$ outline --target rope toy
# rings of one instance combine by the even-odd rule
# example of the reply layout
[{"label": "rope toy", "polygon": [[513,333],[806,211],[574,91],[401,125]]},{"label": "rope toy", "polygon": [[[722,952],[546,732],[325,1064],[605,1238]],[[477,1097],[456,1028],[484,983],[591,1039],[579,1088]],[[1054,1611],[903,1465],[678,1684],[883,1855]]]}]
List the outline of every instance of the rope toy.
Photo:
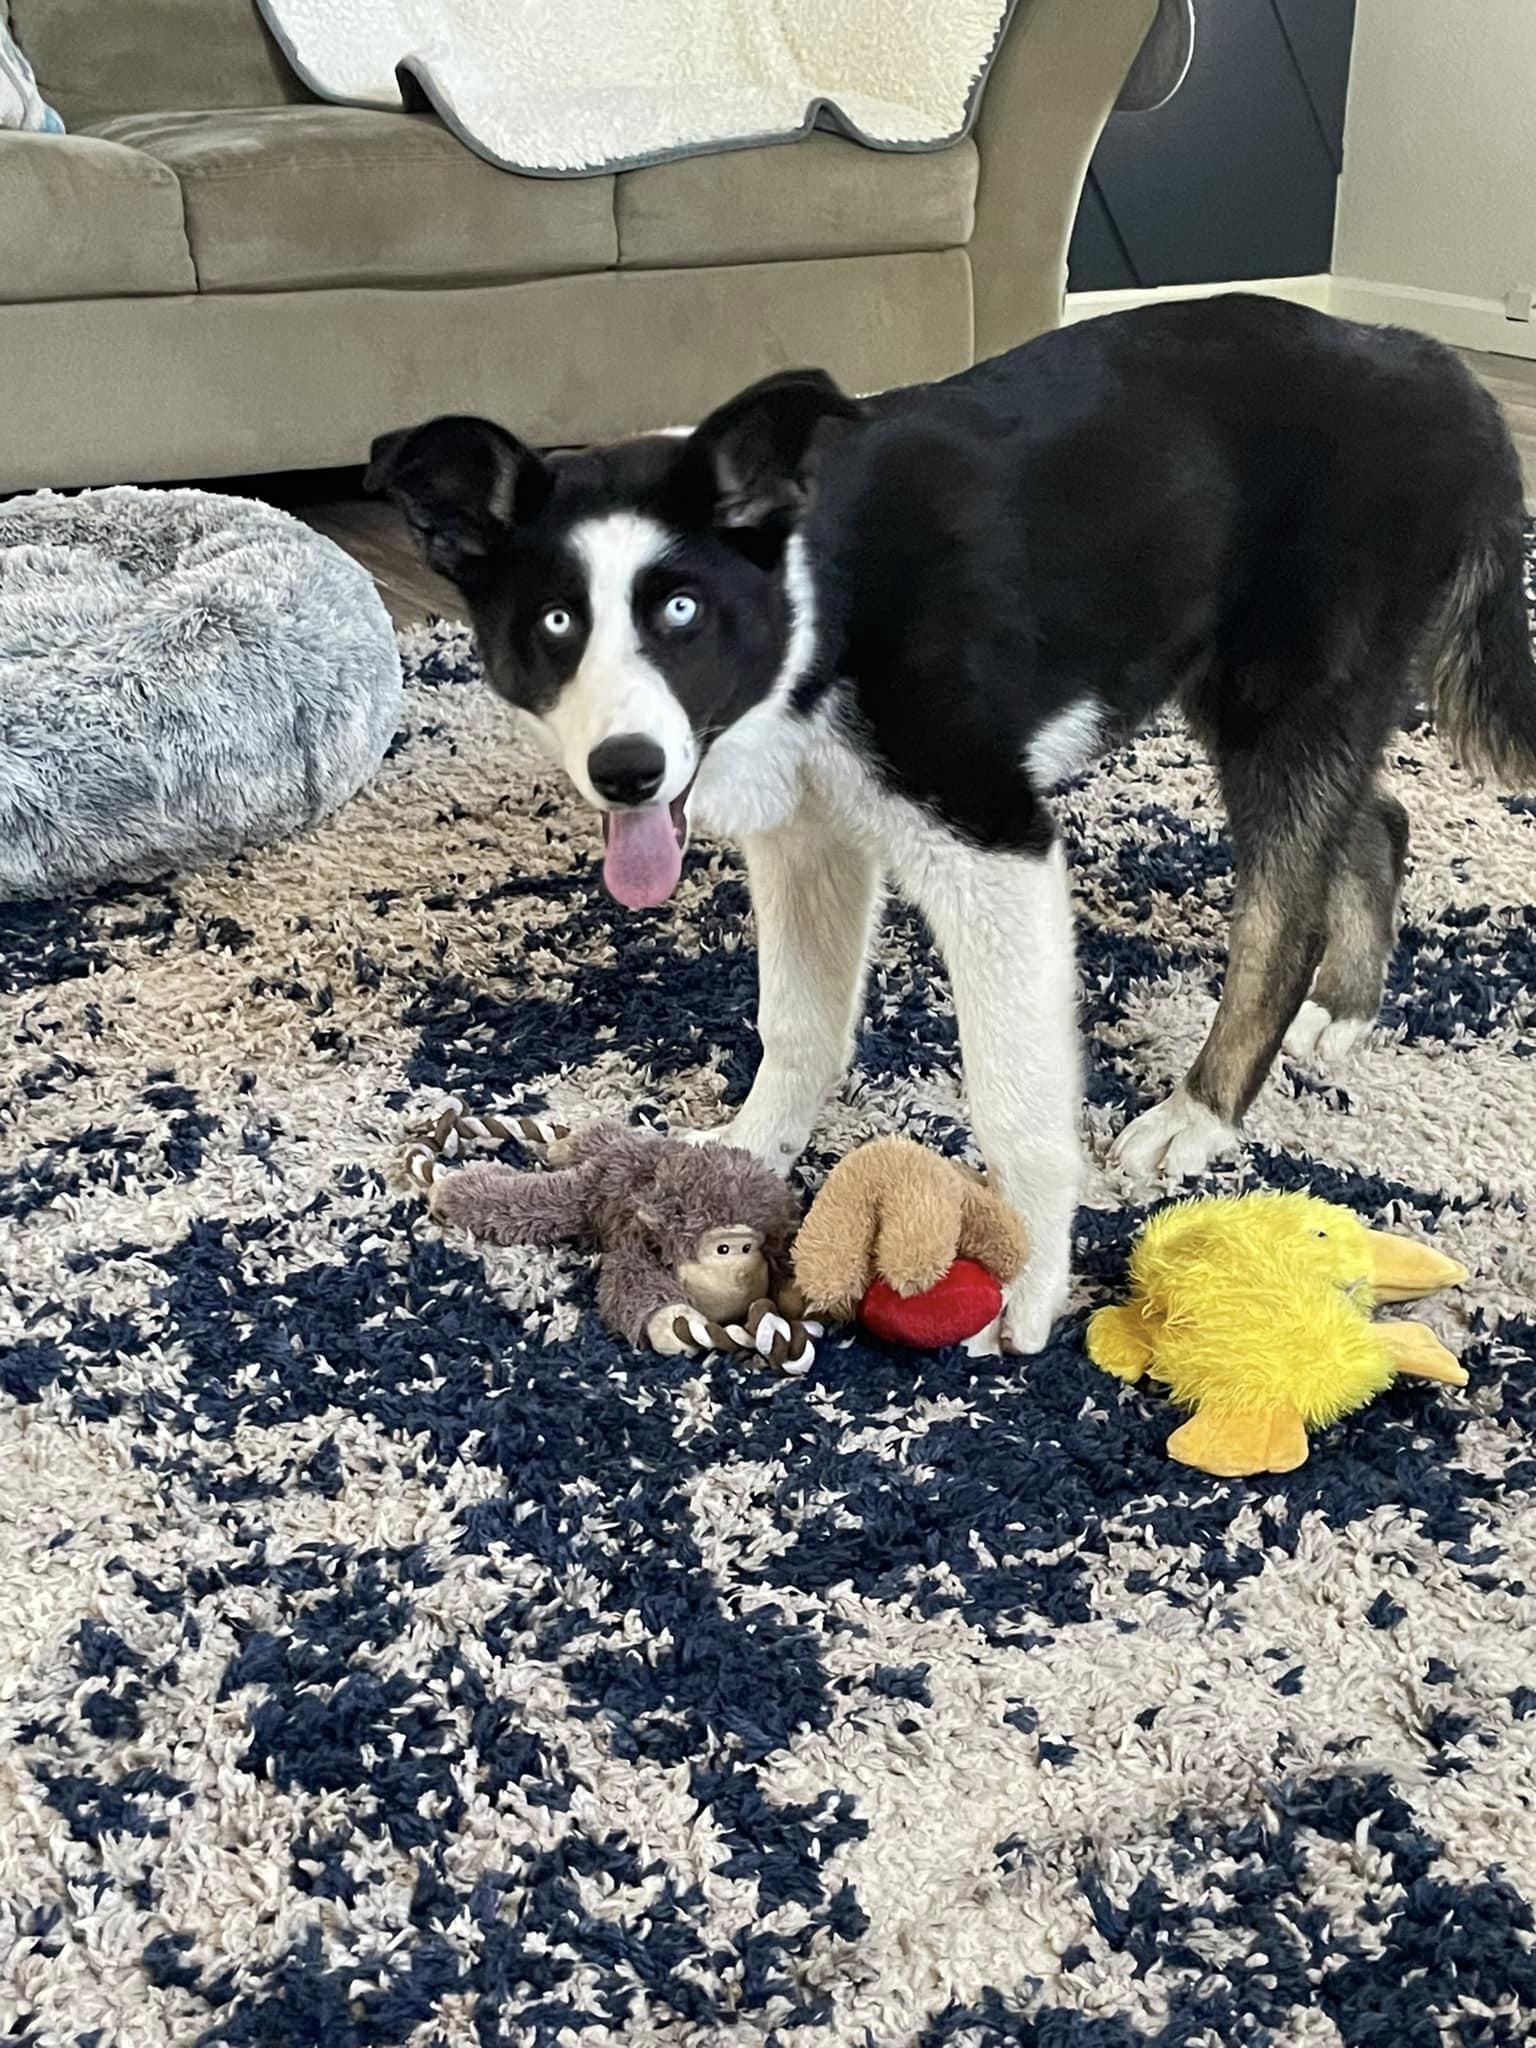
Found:
[{"label": "rope toy", "polygon": [[450,1162],[456,1162],[472,1147],[513,1142],[544,1151],[570,1136],[569,1126],[534,1116],[506,1117],[469,1111],[460,1099],[450,1097],[429,1129],[406,1145],[401,1161],[402,1172],[411,1183],[426,1193],[451,1170]]}]

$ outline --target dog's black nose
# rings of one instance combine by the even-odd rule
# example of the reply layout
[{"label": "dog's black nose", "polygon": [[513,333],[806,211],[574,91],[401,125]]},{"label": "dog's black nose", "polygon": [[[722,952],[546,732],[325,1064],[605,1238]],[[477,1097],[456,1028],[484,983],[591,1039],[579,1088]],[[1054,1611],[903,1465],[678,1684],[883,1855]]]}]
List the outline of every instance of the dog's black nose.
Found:
[{"label": "dog's black nose", "polygon": [[644,734],[620,734],[605,740],[592,750],[588,759],[588,773],[594,789],[602,799],[616,804],[631,805],[644,804],[655,796],[662,784],[666,771],[666,759],[662,747]]}]

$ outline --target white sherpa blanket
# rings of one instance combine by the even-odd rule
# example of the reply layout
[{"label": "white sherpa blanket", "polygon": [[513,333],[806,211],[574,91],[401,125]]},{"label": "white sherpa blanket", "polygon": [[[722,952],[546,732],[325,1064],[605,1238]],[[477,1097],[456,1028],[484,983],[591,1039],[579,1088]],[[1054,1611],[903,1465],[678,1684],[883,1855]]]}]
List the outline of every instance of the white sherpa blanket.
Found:
[{"label": "white sherpa blanket", "polygon": [[988,65],[1007,25],[1015,0],[723,0],[261,0],[265,15],[299,75],[323,98],[366,105],[430,107],[477,153],[504,168],[547,176],[591,174],[704,151],[786,139],[823,125],[880,149],[939,148],[967,132]]}]

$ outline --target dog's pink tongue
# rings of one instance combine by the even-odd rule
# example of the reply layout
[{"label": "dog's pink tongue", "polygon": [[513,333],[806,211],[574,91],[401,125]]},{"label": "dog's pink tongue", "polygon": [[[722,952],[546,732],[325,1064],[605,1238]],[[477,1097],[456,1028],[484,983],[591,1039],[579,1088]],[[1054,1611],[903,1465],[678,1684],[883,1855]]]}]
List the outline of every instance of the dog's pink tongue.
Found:
[{"label": "dog's pink tongue", "polygon": [[681,876],[682,852],[668,806],[656,805],[634,810],[609,812],[603,875],[608,892],[625,907],[636,909],[659,906],[671,897]]}]

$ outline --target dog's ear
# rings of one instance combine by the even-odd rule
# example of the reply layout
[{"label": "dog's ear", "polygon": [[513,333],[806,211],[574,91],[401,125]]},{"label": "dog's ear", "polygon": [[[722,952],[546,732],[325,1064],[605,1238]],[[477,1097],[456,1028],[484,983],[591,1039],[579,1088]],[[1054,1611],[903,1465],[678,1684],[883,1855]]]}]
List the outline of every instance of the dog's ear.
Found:
[{"label": "dog's ear", "polygon": [[717,409],[695,431],[687,445],[687,458],[695,485],[709,492],[716,525],[748,529],[786,525],[803,511],[813,491],[818,458],[835,423],[850,423],[863,417],[863,408],[820,369],[807,369],[778,374],[759,381]]},{"label": "dog's ear", "polygon": [[460,581],[504,543],[516,522],[533,517],[548,495],[552,476],[541,459],[510,434],[490,421],[468,416],[442,416],[423,425],[383,434],[372,443],[364,489],[387,496],[400,507],[429,564],[454,581]]}]

